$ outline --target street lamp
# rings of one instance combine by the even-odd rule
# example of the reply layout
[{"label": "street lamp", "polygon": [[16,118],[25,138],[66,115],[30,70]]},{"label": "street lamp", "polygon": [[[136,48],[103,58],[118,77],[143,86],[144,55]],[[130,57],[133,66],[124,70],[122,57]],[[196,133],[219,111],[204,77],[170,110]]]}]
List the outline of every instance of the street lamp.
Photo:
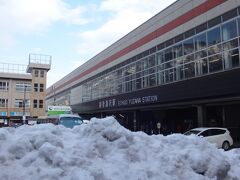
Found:
[{"label": "street lamp", "polygon": [[25,113],[25,109],[26,95],[26,90],[27,86],[25,84],[24,89],[24,93],[23,106],[23,115],[22,120],[23,118],[23,124],[26,124],[26,118]]}]

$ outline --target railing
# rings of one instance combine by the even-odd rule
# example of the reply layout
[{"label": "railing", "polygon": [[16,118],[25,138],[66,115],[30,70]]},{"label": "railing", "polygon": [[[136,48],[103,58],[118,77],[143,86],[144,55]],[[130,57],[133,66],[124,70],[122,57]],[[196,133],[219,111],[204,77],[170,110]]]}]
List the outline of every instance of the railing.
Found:
[{"label": "railing", "polygon": [[48,55],[38,54],[29,54],[29,65],[30,63],[39,64],[46,64],[51,65],[52,56]]},{"label": "railing", "polygon": [[0,63],[0,73],[13,73],[22,74],[26,74],[27,65],[17,64],[4,63]]}]

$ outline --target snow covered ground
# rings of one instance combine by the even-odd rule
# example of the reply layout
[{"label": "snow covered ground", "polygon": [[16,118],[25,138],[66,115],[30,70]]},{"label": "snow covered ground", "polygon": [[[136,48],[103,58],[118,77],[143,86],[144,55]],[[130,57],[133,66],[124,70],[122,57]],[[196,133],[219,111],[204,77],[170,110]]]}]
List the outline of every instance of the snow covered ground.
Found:
[{"label": "snow covered ground", "polygon": [[18,128],[0,128],[0,180],[86,180],[170,180],[186,180],[190,179],[197,180],[218,179],[235,180],[240,179],[240,149],[236,149],[226,152],[220,149],[216,149],[213,145],[209,144],[200,138],[192,136],[187,136],[176,134],[168,136],[156,135],[149,136],[142,132],[131,132],[123,127],[112,117],[101,119],[93,118],[89,124],[85,124],[71,129],[50,124],[46,124],[30,126],[22,126]]}]

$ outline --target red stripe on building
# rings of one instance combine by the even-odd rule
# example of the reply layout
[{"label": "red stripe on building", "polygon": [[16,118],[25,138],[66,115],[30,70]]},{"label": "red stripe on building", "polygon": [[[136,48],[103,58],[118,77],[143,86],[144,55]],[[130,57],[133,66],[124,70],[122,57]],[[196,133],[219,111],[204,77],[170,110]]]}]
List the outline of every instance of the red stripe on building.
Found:
[{"label": "red stripe on building", "polygon": [[159,37],[181,25],[202,14],[219,5],[226,1],[227,0],[207,0],[207,1],[191,10],[180,16],[174,20],[161,27],[147,35],[140,39],[134,43],[116,53],[97,64],[89,69],[78,75],[54,89],[54,91],[56,91],[75,81],[76,81],[83,77],[113,61],[123,56],[149,42]]}]

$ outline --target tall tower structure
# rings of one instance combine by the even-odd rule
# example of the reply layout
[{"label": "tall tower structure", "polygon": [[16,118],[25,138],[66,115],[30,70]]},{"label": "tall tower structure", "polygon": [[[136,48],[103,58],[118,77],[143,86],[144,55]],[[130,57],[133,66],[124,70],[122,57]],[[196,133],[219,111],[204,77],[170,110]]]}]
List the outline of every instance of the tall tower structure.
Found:
[{"label": "tall tower structure", "polygon": [[27,73],[31,73],[32,77],[32,91],[30,99],[32,104],[33,110],[32,108],[31,116],[37,118],[43,116],[45,116],[46,106],[45,102],[46,92],[46,88],[47,72],[50,70],[52,57],[50,55],[34,54],[29,54],[29,63],[27,69]]}]

